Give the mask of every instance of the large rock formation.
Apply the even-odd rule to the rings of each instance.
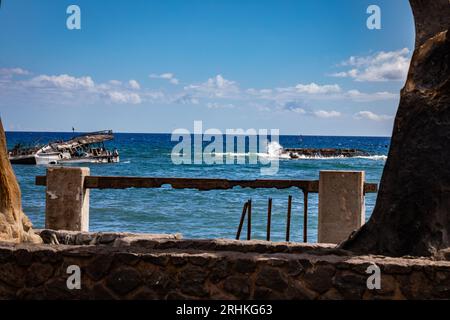
[[[21,203],[21,194],[20,189],[8,158],[6,139],[3,127],[0,119],[0,241],[19,242],[28,242],[41,243],[42,241],[40,237],[33,232],[31,223],[27,216],[23,213]]]
[[[433,255],[438,250],[450,246],[450,36],[449,32],[450,18],[450,0],[410,0],[416,24],[416,44],[406,84],[402,90],[400,104],[395,121],[390,151],[383,174],[376,205],[370,221],[342,244],[343,248],[359,252],[372,253],[396,256],[407,255]]]

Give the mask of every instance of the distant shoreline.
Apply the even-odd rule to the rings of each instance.
[[[328,137],[351,138],[382,138],[391,139],[391,136],[385,136],[379,135],[381,136],[372,135],[368,136],[364,135],[325,135],[303,134],[280,134],[280,136],[287,137]],[[73,132],[69,131],[65,132],[61,131],[5,131],[6,134],[17,133],[31,133],[54,134],[74,134]],[[114,131],[114,134],[127,134],[150,135],[170,135],[173,133],[157,132],[118,132]],[[89,132],[90,131],[76,131],[75,134],[81,134]]]

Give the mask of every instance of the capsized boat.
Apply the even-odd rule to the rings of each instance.
[[[38,165],[84,163],[116,163],[120,161],[119,154],[117,149],[111,150],[106,149],[104,142],[115,139],[112,130],[105,130],[103,131],[93,132],[71,138],[70,140],[52,142],[44,146],[24,147],[19,144],[9,151],[9,158],[12,164],[36,164]]]
[[[36,161],[35,156],[38,152],[43,146],[42,145],[38,145],[30,146],[21,144],[23,143],[19,143],[14,146],[14,148],[8,151],[9,158],[12,164],[36,164]]]

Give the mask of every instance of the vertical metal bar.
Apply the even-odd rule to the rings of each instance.
[[[287,220],[286,237],[286,242],[289,242],[290,240],[290,233],[291,215],[292,197],[293,196],[289,195],[288,199],[288,203]]]
[[[247,215],[248,219],[247,224],[247,240],[251,240],[251,223],[252,205],[252,201],[250,198],[248,201],[248,210]]]
[[[267,226],[267,238],[266,236],[267,241],[270,241],[271,226],[271,222],[272,206],[272,198],[269,198],[268,203],[268,209]]]
[[[246,202],[243,207],[242,213],[241,216],[240,221],[237,232],[236,236],[236,240],[239,240],[240,238],[241,233],[244,221],[248,206],[248,202]]]
[[[303,240],[305,244],[307,241],[307,236],[308,218],[308,191],[304,190],[303,192],[304,196],[304,203],[303,222]]]

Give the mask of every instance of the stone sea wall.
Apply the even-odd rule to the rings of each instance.
[[[36,245],[0,243],[0,299],[7,299],[450,299],[450,264],[448,252],[443,251],[439,259],[421,258],[390,258],[379,256],[356,256],[347,251],[337,249],[331,245],[272,243],[261,241],[207,240],[182,240],[176,235],[150,235],[71,233],[61,232],[46,238],[65,244],[51,245],[46,244]],[[381,269],[381,289],[371,290],[367,288],[367,268],[375,263]],[[70,265],[80,266],[81,289],[69,290],[66,283],[69,276],[67,270]]]

